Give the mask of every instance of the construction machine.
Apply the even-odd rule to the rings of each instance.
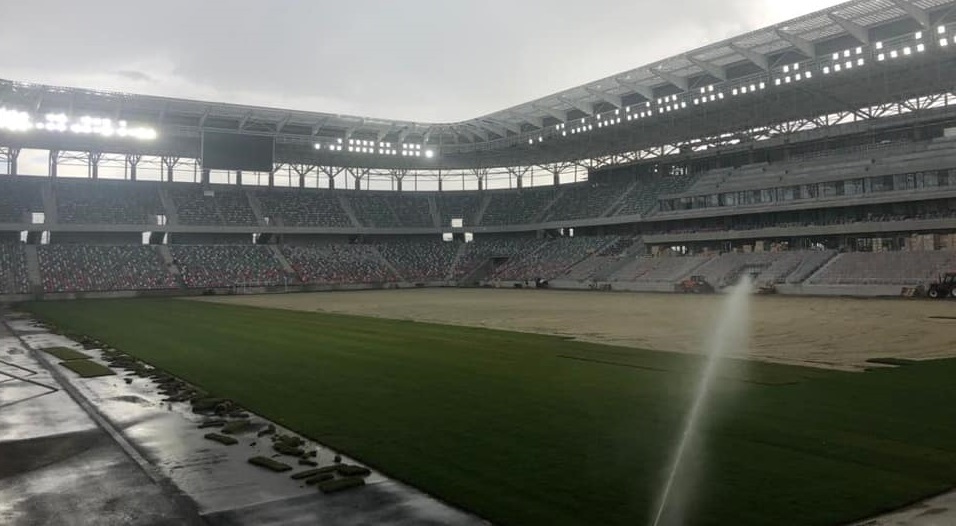
[[[940,276],[936,282],[930,284],[927,289],[927,296],[934,299],[947,298],[956,298],[956,271],[948,272]]]
[[[675,291],[681,293],[703,294],[715,293],[715,288],[702,276],[696,275],[688,278],[682,281],[675,286]]]

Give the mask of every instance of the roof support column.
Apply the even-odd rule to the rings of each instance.
[[[390,171],[390,175],[393,179],[395,183],[395,187],[398,192],[402,192],[403,188],[403,180],[408,174],[408,169],[397,169]]]
[[[58,161],[60,152],[57,150],[50,150],[49,154],[48,171],[49,176],[54,179],[57,178],[57,173]]]
[[[314,165],[296,164],[291,165],[292,169],[298,176],[298,188],[305,188],[305,180],[306,176],[314,170],[316,170],[316,166]]]
[[[477,169],[473,169],[472,171],[477,180],[477,186],[479,191],[483,191],[488,174],[488,169],[479,168]]]
[[[516,181],[516,188],[521,189],[524,187],[523,182],[524,175],[528,173],[531,169],[531,167],[524,167],[520,168],[508,167],[507,171],[509,175],[509,188],[511,185],[511,181],[513,177]]]
[[[339,168],[327,166],[320,166],[316,169],[323,174],[328,178],[329,186],[330,191],[335,189],[335,179],[338,175],[344,171],[344,168]]]
[[[128,178],[132,181],[137,181],[137,167],[140,161],[142,156],[138,154],[130,154],[125,156],[126,173],[128,174]]]
[[[12,147],[5,148],[0,148],[0,153],[6,164],[7,168],[7,174],[11,176],[18,175],[18,159],[20,152],[20,148]]]
[[[366,178],[369,174],[370,170],[366,168],[350,168],[346,171],[354,178],[354,190],[361,190],[361,186],[362,180]]]
[[[161,158],[161,163],[165,169],[165,180],[170,183],[173,182],[174,176],[174,168],[179,164],[180,158],[178,157],[165,156]],[[209,184],[209,169],[202,168],[202,184]]]
[[[102,156],[102,152],[89,152],[87,159],[88,159],[88,174],[92,179],[97,180],[98,178],[98,173],[99,163]]]

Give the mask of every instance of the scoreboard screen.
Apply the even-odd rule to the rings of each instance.
[[[204,169],[267,172],[272,171],[274,164],[274,136],[244,135],[232,133],[203,132],[202,141],[202,165]]]

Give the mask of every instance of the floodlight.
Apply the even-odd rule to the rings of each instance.
[[[759,86],[761,90],[765,89],[766,86],[764,82],[760,82]]]
[[[795,77],[795,80],[798,81],[802,80],[802,74],[797,73]]]
[[[878,42],[875,43],[875,49],[879,50],[883,49],[883,43],[878,41]]]
[[[718,93],[718,99],[722,99],[724,98],[724,94],[722,92]]]
[[[789,73],[790,69],[791,68],[787,65],[783,66],[783,72],[785,73]]]
[[[833,70],[836,72],[840,72],[842,69],[841,65],[839,64],[835,64]]]
[[[529,145],[533,145],[533,139],[529,139],[528,141]]]
[[[679,104],[681,104],[681,108],[686,108],[687,106],[686,102],[684,101],[683,101]]]
[[[806,79],[808,79],[812,78],[812,72],[810,71],[806,71],[804,75]]]
[[[711,92],[715,91],[714,90],[714,86],[713,85],[709,85],[708,87],[708,91]]]
[[[907,56],[911,55],[912,53],[912,49],[908,46],[903,48],[903,54]]]
[[[314,150],[315,148],[317,150],[321,148],[321,145],[318,143],[314,143]]]
[[[863,51],[863,48],[861,47],[857,47],[856,49],[856,53],[857,55],[861,55]]]
[[[543,137],[539,137],[538,140],[539,144],[541,142],[543,142]]]
[[[942,26],[938,26],[937,30],[938,34],[945,34],[946,30],[946,27],[941,25]]]
[[[863,66],[865,63],[865,59],[861,58],[860,57],[857,61],[857,65],[859,66]]]
[[[850,57],[851,53],[850,50],[845,50],[843,55],[845,59],[846,58]]]
[[[785,77],[784,80],[785,83],[789,83],[791,82],[791,78],[789,75]]]
[[[832,55],[832,59],[835,60],[839,60],[840,56],[839,53],[835,53]]]
[[[940,38],[939,45],[942,47],[947,47],[948,45],[948,39],[946,38],[942,38],[941,40]]]
[[[781,86],[781,79],[777,78],[776,80],[775,78],[775,85],[779,86],[780,84]]]
[[[751,84],[749,88],[750,93],[751,92],[756,91],[756,88],[754,84]]]
[[[716,99],[715,95],[710,95],[710,101],[715,101]]]
[[[434,151],[429,149],[425,151],[425,157],[428,158],[433,158],[434,156]]]
[[[825,75],[828,75],[830,72],[830,67],[828,66],[824,66],[822,70]]]
[[[701,95],[702,94],[706,93],[706,87],[702,87],[700,93],[701,91]]]
[[[877,57],[878,61],[884,61],[886,57],[884,53],[880,53]]]
[[[915,39],[920,40],[922,39],[923,35],[922,31],[919,31],[915,33]]]
[[[898,58],[898,53],[896,50],[892,50],[890,53],[890,57],[893,58]]]
[[[918,50],[916,51],[921,53],[925,51],[925,46],[923,43],[919,43],[916,48]]]
[[[794,71],[795,70],[799,70],[800,69],[800,65],[799,63],[795,63],[793,66]]]
[[[853,65],[853,62],[851,61],[847,61],[845,64],[845,69],[852,69]]]

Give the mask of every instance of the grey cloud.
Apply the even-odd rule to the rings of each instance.
[[[438,0],[371,0],[350,2],[307,0],[221,0],[217,1],[169,0],[162,2],[32,0],[5,7],[5,20],[17,20],[0,31],[0,46],[18,51],[0,56],[0,71],[23,74],[34,80],[63,84],[65,78],[99,87],[145,91],[160,95],[221,100],[379,117],[442,121],[467,119],[615,73],[769,23],[767,6],[774,0],[675,0],[668,2],[529,0],[442,1]],[[50,12],[56,12],[58,23],[50,24]]]

